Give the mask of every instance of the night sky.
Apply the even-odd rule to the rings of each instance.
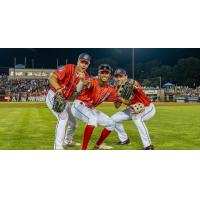
[[[122,67],[126,69],[130,74],[132,70],[132,50],[129,48],[89,48],[91,49],[83,48],[78,49],[66,48],[32,48],[28,49],[18,48],[0,48],[0,73],[8,73],[8,68],[13,66],[15,56],[17,59],[17,64],[23,64],[25,55],[27,58],[27,68],[32,66],[31,60],[34,59],[34,68],[56,68],[56,59],[59,58],[59,65],[65,64],[66,57],[69,63],[76,63],[79,54],[83,52],[90,54],[92,58],[91,65],[91,71],[94,72],[97,66],[102,63],[107,63],[111,65],[114,69],[118,67]],[[174,65],[179,58],[184,58],[193,56],[199,58],[200,58],[200,49],[169,49],[149,48],[144,49],[140,48],[141,49],[135,49],[135,63],[146,62],[152,60],[158,60],[165,64]]]

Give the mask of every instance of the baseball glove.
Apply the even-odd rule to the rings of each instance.
[[[118,95],[126,100],[129,100],[131,97],[133,93],[133,87],[134,85],[132,81],[128,80],[129,81],[124,82],[120,87],[118,91]]]
[[[131,110],[131,113],[134,114],[138,114],[144,112],[145,108],[144,104],[140,103],[135,103],[137,104],[134,104],[130,106]]]
[[[66,102],[65,98],[60,94],[62,93],[56,93],[53,99],[53,105],[52,109],[56,112],[59,113],[63,112],[63,110],[64,110],[66,106]]]

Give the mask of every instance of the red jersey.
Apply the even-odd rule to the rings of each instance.
[[[68,99],[72,96],[75,91],[76,93],[76,87],[79,82],[80,82],[80,78],[77,76],[76,69],[76,65],[71,64],[67,64],[53,72],[56,76],[58,81],[59,86],[62,88],[64,88],[62,94],[66,99]],[[51,85],[51,90],[55,92],[56,92],[56,89],[52,86]],[[85,77],[88,78],[89,78],[89,76],[87,72],[85,72]]]
[[[142,87],[137,80],[136,83],[137,84],[139,88],[137,89],[133,89],[133,96],[130,101],[131,101],[132,104],[138,103],[142,103],[146,106],[149,106],[151,102],[150,100],[145,93]]]
[[[91,80],[91,84],[90,88],[84,89],[83,89],[77,97],[76,99],[81,101],[84,102],[87,107],[92,108],[93,108],[99,105],[104,101],[108,101],[113,102],[117,100],[117,90],[111,86],[109,85],[104,86],[100,86],[99,81],[98,79],[94,78],[92,79]]]

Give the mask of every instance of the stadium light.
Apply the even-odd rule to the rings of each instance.
[[[58,57],[56,61],[57,65],[57,69],[59,65]]]
[[[160,75],[160,90],[162,86],[162,77]]]
[[[24,65],[26,69],[27,60],[26,56],[24,59]]]
[[[32,59],[32,67],[34,70],[34,59]]]
[[[15,71],[16,67],[16,57],[14,57],[14,78],[15,80],[16,69]]]
[[[132,55],[132,77],[134,80],[135,76],[135,49],[133,48],[131,49]]]

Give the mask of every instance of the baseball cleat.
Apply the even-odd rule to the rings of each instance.
[[[122,142],[123,141],[120,141],[116,144],[119,145],[127,145],[131,144],[129,137],[128,139]]]
[[[63,146],[65,148],[70,147],[74,147],[82,145],[81,144],[77,142],[73,141],[69,142],[71,143],[64,143]]]
[[[64,150],[63,146],[56,146],[55,145],[54,150]]]
[[[154,146],[152,145],[149,146],[144,148],[144,150],[154,150]]]
[[[92,150],[110,150],[114,148],[111,146],[109,146],[104,143],[98,146],[99,145],[96,145],[92,148],[94,149]]]

